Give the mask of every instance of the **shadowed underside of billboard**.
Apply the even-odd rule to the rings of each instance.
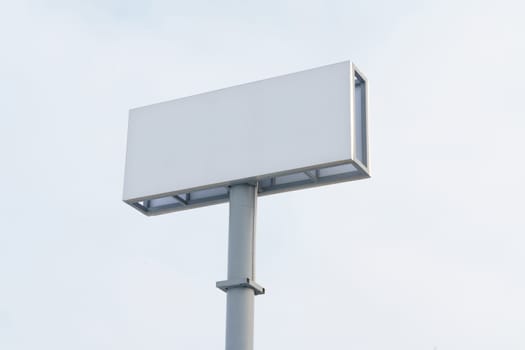
[[[229,185],[240,183],[258,183],[258,195],[263,195],[365,178],[369,177],[367,126],[368,85],[365,76],[351,63],[347,61],[326,66],[134,109],[129,114],[128,136],[123,200],[146,215],[154,215],[224,202],[228,200]]]

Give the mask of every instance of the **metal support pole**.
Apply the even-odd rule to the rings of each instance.
[[[233,185],[230,189],[229,237],[228,246],[228,281],[217,282],[217,287],[227,292],[226,341],[226,350],[253,350],[254,308],[254,295],[265,293],[263,289],[254,282],[255,275],[254,271],[255,239],[255,222],[257,191],[257,186],[247,184]]]

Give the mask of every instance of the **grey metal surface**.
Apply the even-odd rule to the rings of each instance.
[[[354,75],[354,104],[355,126],[356,159],[366,166],[368,163],[368,159],[367,128],[368,130],[367,121],[367,105],[368,85],[357,69],[353,71]]]
[[[271,176],[263,176],[253,179],[251,183],[258,183],[258,195],[260,196],[301,189],[349,181],[357,180],[370,177],[365,167],[359,162],[338,163],[320,168],[310,168],[303,170]],[[208,205],[222,203],[228,201],[228,185],[222,185],[220,186],[201,190],[149,199],[137,202],[128,203],[143,213],[149,216],[190,209]]]
[[[230,203],[228,253],[228,280],[230,284],[236,281],[253,281],[255,277],[255,220],[257,193],[257,186],[245,184],[231,186],[229,195]],[[253,350],[254,317],[254,304],[255,290],[249,286],[238,286],[234,288],[226,288],[227,298],[226,327],[226,350]]]
[[[227,201],[227,187],[238,183],[261,182],[261,195],[360,179],[368,177],[366,91],[366,79],[351,62],[347,61],[326,66],[134,109],[130,111],[123,200],[147,215],[154,215]],[[346,164],[355,169],[331,178],[321,175],[318,180],[312,175],[315,171]]]
[[[241,278],[243,279],[227,280],[216,282],[216,287],[221,290],[225,292],[231,289],[236,288],[249,288],[253,290],[256,295],[260,295],[265,293],[265,289],[257,283],[253,281],[249,278]]]
[[[369,177],[368,120],[368,86],[366,78],[352,63],[347,61],[328,66],[136,109],[130,111],[124,192],[124,201],[146,215],[156,215],[230,201],[227,280],[217,282],[215,286],[227,293],[226,322],[226,350],[253,350],[254,316],[254,296],[266,293],[265,289],[255,282],[255,233],[257,196],[361,179]],[[180,134],[188,138],[181,141]]]

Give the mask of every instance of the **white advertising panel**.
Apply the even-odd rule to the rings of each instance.
[[[367,102],[368,95],[366,78],[349,61],[322,67],[133,109],[129,113],[128,136],[123,200],[148,215],[152,215],[223,202],[228,199],[228,185],[245,182],[258,183],[260,195],[273,193],[368,177]]]

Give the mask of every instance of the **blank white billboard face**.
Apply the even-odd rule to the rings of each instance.
[[[318,68],[134,109],[130,110],[123,200],[148,216],[223,202],[228,200],[228,187],[233,184],[250,182],[259,184],[259,196],[274,193],[369,177],[367,126],[367,80],[349,61]]]

